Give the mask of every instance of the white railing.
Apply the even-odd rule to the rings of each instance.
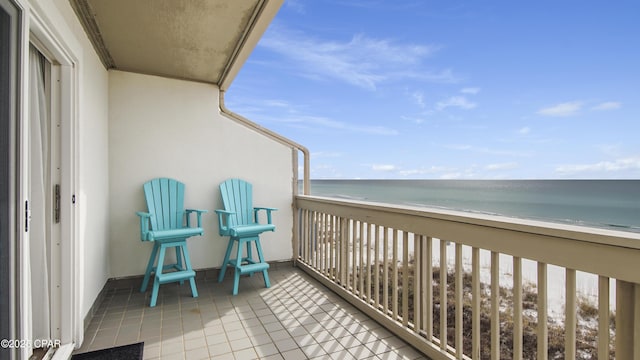
[[[640,234],[449,211],[332,199],[298,195],[295,202],[297,213],[295,244],[298,265],[392,331],[433,359],[554,359],[599,358],[634,359],[640,355]]]

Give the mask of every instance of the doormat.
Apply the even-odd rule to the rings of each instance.
[[[144,341],[139,343],[115,347],[83,353],[73,355],[71,359],[74,360],[134,360],[143,360],[143,355]]]

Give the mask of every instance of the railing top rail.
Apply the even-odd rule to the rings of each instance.
[[[322,212],[375,225],[440,239],[499,253],[595,274],[640,284],[640,273],[637,269],[640,262],[640,234],[530,220],[418,207],[300,195],[296,197],[296,208]]]
[[[624,247],[634,249],[640,249],[640,233],[637,233],[551,222],[486,214],[472,213],[467,212],[407,205],[403,205],[355,200],[349,200],[315,196],[299,195],[296,199],[304,206],[307,201],[312,203],[337,206],[354,209],[372,210],[445,221],[522,232],[539,235],[550,236],[557,238],[563,238],[606,245]]]

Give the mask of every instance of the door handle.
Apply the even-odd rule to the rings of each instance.
[[[60,186],[61,185],[57,184],[54,187],[54,219],[55,223],[60,223]]]
[[[26,202],[25,200],[25,232],[28,232],[29,230],[29,225],[31,216],[28,199]]]

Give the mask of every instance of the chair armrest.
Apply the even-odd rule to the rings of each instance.
[[[267,214],[267,220],[268,224],[272,224],[272,217],[270,212],[279,210],[277,208],[265,207],[254,207],[254,220],[256,224],[259,223],[258,218],[258,214],[260,210],[265,210]]]
[[[216,212],[218,216],[219,228],[219,234],[222,236],[226,236],[229,229],[228,225],[230,221],[230,215],[235,214],[235,212],[233,212],[225,210],[218,209],[214,211]]]
[[[148,236],[149,230],[149,219],[150,219],[152,215],[151,213],[142,212],[138,212],[136,213],[140,218],[140,228],[141,240],[143,241],[147,241],[149,240]]]
[[[201,219],[201,215],[204,213],[208,213],[208,210],[192,209],[185,209],[187,227],[191,227],[190,222],[190,214],[195,212],[197,216],[197,227],[202,227]]]

